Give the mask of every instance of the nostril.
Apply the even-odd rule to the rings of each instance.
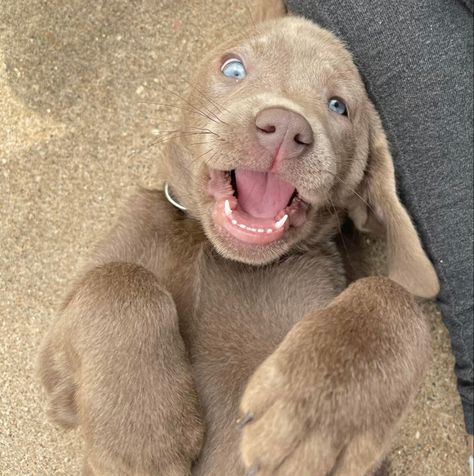
[[[311,139],[304,137],[299,133],[294,136],[294,141],[299,144],[304,145],[311,145],[312,142]]]
[[[273,155],[280,158],[293,158],[298,157],[307,152],[312,146],[314,142],[314,138],[312,129],[305,117],[294,111],[283,108],[269,108],[260,110],[255,117],[254,129],[257,142],[266,149]]]
[[[276,127],[273,125],[266,125],[262,127],[261,127],[257,125],[257,130],[264,133],[273,133],[276,131]]]

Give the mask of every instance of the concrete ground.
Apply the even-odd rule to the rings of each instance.
[[[78,432],[65,432],[52,427],[45,419],[42,395],[34,373],[36,351],[81,257],[85,255],[100,234],[111,225],[120,199],[129,194],[138,184],[154,186],[161,148],[152,145],[157,131],[172,129],[178,110],[159,109],[151,102],[167,102],[162,86],[182,92],[200,53],[230,35],[249,20],[246,2],[223,0],[142,0],[137,2],[113,0],[2,0],[0,10],[0,337],[0,475],[78,475],[81,462],[81,444]],[[436,308],[429,305],[427,311],[435,348],[432,367],[410,417],[400,433],[392,454],[392,475],[451,476],[467,474],[461,410],[455,387],[448,337]],[[374,256],[379,256],[377,248],[372,246]]]

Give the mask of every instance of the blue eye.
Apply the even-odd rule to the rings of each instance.
[[[348,116],[347,115],[347,108],[345,104],[340,98],[334,97],[329,100],[328,104],[328,108],[332,111],[340,115]]]
[[[222,73],[227,77],[233,78],[237,80],[241,80],[245,78],[246,74],[245,68],[243,64],[240,60],[235,58],[231,58],[224,62],[221,68]]]

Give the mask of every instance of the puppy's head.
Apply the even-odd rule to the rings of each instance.
[[[387,233],[390,276],[416,294],[429,297],[437,293],[438,282],[432,266],[423,252],[412,224],[396,195],[393,168],[386,140],[378,117],[368,98],[362,81],[350,55],[341,42],[330,33],[303,19],[288,17],[259,24],[237,40],[222,46],[202,60],[196,71],[180,140],[169,145],[167,178],[173,193],[201,223],[209,239],[223,256],[250,264],[264,264],[276,259],[301,242],[318,236],[326,238],[338,224],[331,210],[346,209],[359,229],[381,228]]]

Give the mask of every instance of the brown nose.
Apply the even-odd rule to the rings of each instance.
[[[257,131],[257,138],[260,144],[271,153],[274,158],[277,154],[282,158],[294,158],[300,156],[313,142],[313,132],[311,127],[305,118],[296,112],[282,108],[268,108],[260,111],[256,116],[255,122]]]

